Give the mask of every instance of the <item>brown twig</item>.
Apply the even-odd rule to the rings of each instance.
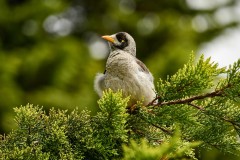
[[[204,108],[199,106],[192,103],[188,103],[188,105],[192,106],[199,110],[204,111]]]
[[[232,120],[227,117],[216,117],[224,121],[229,123],[233,126],[236,131],[238,130],[239,127],[240,129],[240,124],[239,124]],[[204,107],[202,107],[192,103],[188,103],[188,105],[192,106],[197,109],[204,112],[205,111]],[[214,116],[213,114],[212,116]]]
[[[163,131],[163,132],[169,134],[167,135],[172,135],[173,134],[172,131],[166,129],[162,127],[152,123],[150,123],[151,125]]]
[[[199,100],[211,97],[222,96],[223,94],[223,90],[218,90],[208,93],[200,95],[193,96],[188,98],[175,100],[163,102],[158,102],[157,104],[153,104],[156,100],[160,98],[160,97],[155,98],[152,102],[151,102],[146,106],[158,106],[169,105],[184,104],[188,104],[192,102],[192,101]]]

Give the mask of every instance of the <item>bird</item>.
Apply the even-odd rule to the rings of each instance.
[[[132,106],[140,102],[144,105],[149,104],[156,96],[154,84],[154,78],[149,70],[143,62],[136,58],[136,45],[135,41],[131,35],[126,32],[119,32],[112,35],[106,35],[101,37],[109,43],[110,52],[106,62],[106,67],[104,73],[97,73],[94,82],[94,88],[99,97],[102,97],[104,90],[110,89],[115,92],[121,90],[123,97],[130,97],[128,102],[128,106]]]

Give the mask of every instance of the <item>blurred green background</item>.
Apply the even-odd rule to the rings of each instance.
[[[137,57],[143,61],[149,67],[155,78],[155,82],[159,78],[165,79],[169,75],[174,74],[188,59],[190,53],[198,51],[200,45],[213,39],[227,29],[237,27],[240,21],[234,20],[225,23],[221,23],[221,18],[216,18],[216,14],[222,9],[236,6],[239,2],[235,0],[160,0],[149,1],[137,0],[101,0],[101,1],[89,0],[0,0],[0,133],[7,133],[14,128],[13,107],[15,107],[29,103],[42,106],[47,110],[52,107],[71,110],[77,106],[82,109],[86,108],[94,112],[97,110],[97,96],[93,89],[93,83],[94,77],[97,72],[103,72],[108,50],[107,43],[101,39],[101,35],[112,34],[121,31],[125,31],[129,33],[134,37],[137,44]]]

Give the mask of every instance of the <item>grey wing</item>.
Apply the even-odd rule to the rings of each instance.
[[[94,83],[94,88],[97,93],[101,98],[102,95],[102,93],[104,89],[105,84],[104,86],[105,74],[99,73],[98,73],[95,78]]]
[[[140,59],[135,58],[136,62],[137,63],[139,67],[138,68],[139,71],[143,72],[148,75],[149,78],[152,83],[153,81],[154,80],[152,75],[149,70],[144,63],[139,60]]]

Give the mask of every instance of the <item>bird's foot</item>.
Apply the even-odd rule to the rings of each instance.
[[[132,114],[136,113],[137,108],[137,104],[134,104],[128,107],[128,113]]]

